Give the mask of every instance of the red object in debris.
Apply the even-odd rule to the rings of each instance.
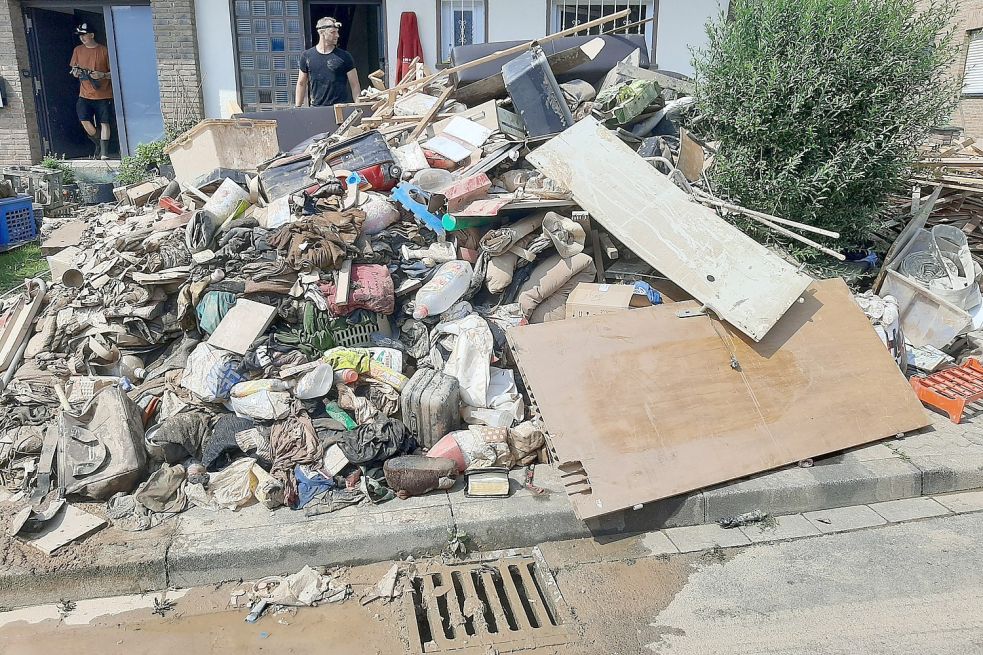
[[[983,364],[975,358],[969,358],[965,364],[940,371],[924,377],[912,377],[910,382],[917,396],[923,403],[947,413],[954,424],[960,423],[966,405],[983,399]]]
[[[159,199],[158,207],[175,214],[182,214],[185,210],[182,204],[172,198],[167,197],[163,197]]]
[[[433,445],[426,454],[429,457],[450,459],[456,463],[460,473],[467,469],[467,465],[464,454],[457,441],[453,433],[448,433]]]
[[[415,12],[402,12],[400,20],[400,28],[397,55],[397,65],[396,79],[397,85],[410,71],[410,64],[416,57],[421,64],[424,60],[423,49],[419,34],[418,21]]]
[[[377,164],[357,171],[365,180],[366,184],[360,184],[360,188],[364,190],[375,190],[385,192],[392,190],[399,182],[398,176],[393,177],[392,170],[394,167],[389,164]],[[348,185],[346,176],[337,176],[343,188],[347,190]]]
[[[161,397],[153,397],[144,410],[142,414],[142,422],[145,428],[147,427],[157,412],[161,403]]]
[[[433,151],[424,148],[423,152],[428,163],[433,168],[453,171],[457,168],[457,164]]]

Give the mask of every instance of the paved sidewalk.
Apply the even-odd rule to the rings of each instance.
[[[48,558],[13,540],[0,541],[0,606],[13,607],[72,598],[103,596],[293,572],[308,564],[356,564],[435,553],[444,549],[450,529],[467,532],[475,549],[487,550],[530,546],[550,541],[656,531],[675,527],[685,532],[646,535],[652,546],[677,551],[764,540],[752,530],[726,530],[728,543],[721,543],[716,520],[756,509],[780,518],[772,536],[829,531],[863,520],[832,511],[823,521],[816,513],[863,504],[883,522],[914,513],[939,511],[933,503],[891,505],[891,501],[983,488],[983,413],[958,426],[936,415],[934,426],[900,439],[891,439],[818,460],[809,469],[792,466],[585,523],[575,517],[556,470],[538,465],[535,482],[550,494],[536,497],[520,485],[519,471],[513,474],[513,495],[506,499],[465,499],[461,482],[453,490],[372,507],[348,508],[329,515],[306,517],[303,512],[281,509],[271,512],[258,504],[237,512],[208,512],[197,507],[145,533],[126,533],[111,527]]]

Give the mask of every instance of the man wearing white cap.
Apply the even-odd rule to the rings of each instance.
[[[347,51],[337,47],[340,36],[341,23],[330,17],[324,17],[317,21],[316,28],[320,39],[315,47],[308,49],[302,54],[300,62],[300,72],[296,86],[295,103],[297,107],[302,107],[308,99],[311,106],[327,106],[343,103],[349,103],[360,94],[360,86],[353,58]]]

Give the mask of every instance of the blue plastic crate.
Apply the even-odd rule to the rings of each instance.
[[[27,195],[20,195],[14,198],[6,199],[0,199],[0,247],[19,243],[33,239],[37,236],[37,226],[35,222],[32,197]]]

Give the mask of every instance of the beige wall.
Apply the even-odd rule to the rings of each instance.
[[[955,20],[955,33],[954,38],[961,48],[952,68],[952,73],[959,82],[961,87],[964,71],[970,31],[983,28],[983,0],[963,0],[959,3]],[[963,128],[965,136],[971,136],[977,138],[983,138],[983,98],[961,98],[951,118],[951,125]],[[920,5],[925,6],[927,2],[922,1]]]

